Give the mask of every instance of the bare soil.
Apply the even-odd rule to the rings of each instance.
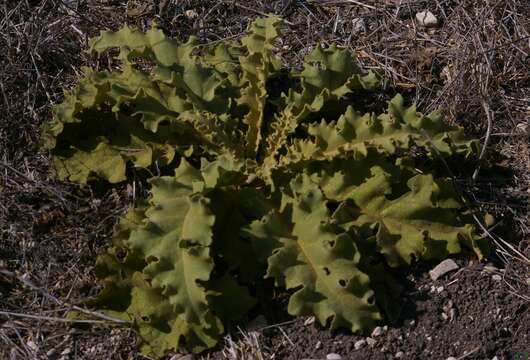
[[[345,359],[373,359],[381,360],[402,358],[407,359],[445,359],[449,357],[472,359],[492,359],[495,355],[499,359],[513,359],[516,353],[526,351],[530,342],[530,314],[527,302],[523,301],[515,294],[509,291],[502,279],[506,272],[496,270],[492,273],[479,264],[471,264],[461,261],[463,268],[457,273],[442,280],[432,281],[424,271],[416,271],[410,277],[410,288],[406,291],[405,307],[399,321],[382,328],[382,335],[370,337],[376,342],[371,345],[364,343],[356,350],[355,343],[365,341],[367,337],[331,332],[315,324],[305,325],[308,319],[300,319],[295,322],[281,326],[282,331],[275,327],[262,330],[263,347],[280,359],[325,359],[327,354],[334,353],[341,355]],[[496,274],[502,278],[497,280],[492,277]]]
[[[80,76],[80,65],[108,66],[83,54],[88,39],[104,29],[116,30],[126,23],[146,30],[155,19],[167,33],[183,40],[194,34],[203,44],[240,35],[250,20],[272,12],[286,18],[285,37],[277,50],[288,65],[298,67],[307,53],[319,42],[347,47],[358,53],[358,62],[366,68],[383,68],[386,93],[401,92],[425,112],[441,107],[448,122],[461,124],[469,135],[480,139],[485,149],[479,169],[468,169],[456,164],[448,164],[469,201],[494,215],[497,223],[483,233],[490,238],[496,249],[486,264],[465,256],[458,258],[460,270],[434,282],[427,275],[432,263],[403,274],[405,308],[396,324],[389,324],[371,347],[368,343],[356,350],[354,344],[367,337],[327,330],[304,319],[292,320],[285,312],[284,300],[280,297],[267,309],[257,308],[247,320],[235,327],[217,349],[200,357],[222,359],[321,359],[334,352],[347,359],[445,359],[452,356],[458,359],[514,359],[517,352],[530,351],[530,265],[530,213],[530,4],[527,0],[441,1],[413,0],[356,1],[300,0],[243,1],[185,0],[130,1],[120,0],[3,0],[0,4],[0,359],[145,359],[136,350],[132,331],[94,322],[73,328],[66,317],[69,310],[99,291],[93,271],[96,257],[105,247],[117,218],[146,192],[141,178],[113,187],[97,185],[84,187],[55,180],[50,174],[49,156],[39,150],[39,125],[50,119],[52,105],[62,100],[62,89],[72,86]],[[430,10],[438,19],[437,27],[423,28],[415,18],[418,11]],[[256,325],[253,317],[265,316],[266,323]]]

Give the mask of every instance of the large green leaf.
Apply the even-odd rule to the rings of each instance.
[[[357,266],[361,255],[357,250],[351,237],[344,233],[335,233],[328,224],[330,220],[325,200],[317,185],[306,176],[299,176],[291,182],[291,195],[284,195],[282,210],[274,210],[262,219],[251,224],[247,232],[254,240],[255,246],[262,259],[268,259],[267,277],[274,277],[277,285],[296,290],[289,301],[289,314],[300,315],[314,314],[323,325],[329,323],[332,328],[345,327],[355,331],[369,329],[381,317],[374,303],[373,292],[370,288],[368,276],[359,270]]]
[[[281,22],[280,18],[271,17],[263,19],[260,19],[252,23],[249,27],[248,35],[243,37],[241,41],[248,51],[248,55],[239,57],[241,66],[242,80],[242,85],[241,96],[237,100],[240,105],[244,104],[250,109],[242,120],[248,127],[246,135],[246,149],[248,157],[255,157],[258,151],[262,137],[261,132],[263,124],[265,107],[268,99],[267,88],[267,82],[270,75],[276,73],[282,67],[279,59],[274,56],[271,51],[274,45],[274,41],[281,35],[279,29]]]
[[[228,203],[232,200],[229,193],[223,196],[218,196],[211,192],[215,186],[236,184],[241,179],[234,176],[238,166],[228,158],[221,158],[216,162],[203,162],[202,173],[183,160],[174,175],[151,179],[152,188],[150,200],[131,210],[116,226],[113,247],[98,259],[97,273],[106,285],[94,304],[112,315],[128,321],[133,325],[142,341],[140,345],[142,352],[159,357],[168,351],[182,349],[198,352],[214,346],[223,330],[221,318],[226,321],[238,319],[255,303],[246,290],[237,284],[236,279],[226,274],[219,278],[211,278],[214,263],[212,251],[220,252],[212,246],[213,236],[222,236],[224,242],[231,234],[238,243],[226,245],[230,247],[229,256],[240,247],[238,230],[230,232],[224,227],[227,215],[236,214]],[[217,221],[211,209],[219,213],[223,222]],[[244,222],[244,218],[231,223],[240,227]],[[223,194],[219,188],[218,193]]]
[[[104,32],[92,42],[92,51],[101,53],[111,48],[119,47],[124,61],[120,71],[99,73],[85,67],[85,76],[55,109],[53,121],[43,126],[43,143],[54,155],[59,177],[86,183],[94,174],[111,182],[124,181],[127,161],[138,167],[145,168],[155,163],[161,165],[170,164],[177,153],[183,155],[192,145],[216,148],[208,139],[211,126],[194,127],[186,113],[204,111],[220,114],[228,112],[231,101],[222,94],[225,81],[213,67],[204,64],[191,54],[196,45],[193,39],[181,45],[163,35],[162,31],[154,28],[145,34],[126,28],[116,33]],[[133,60],[138,57],[144,57],[156,62],[152,71],[143,70],[133,66]]]
[[[151,286],[149,278],[141,272],[141,268],[134,259],[135,255],[131,254],[124,259],[120,261],[111,253],[98,257],[97,274],[104,284],[104,288],[92,304],[109,315],[128,321],[138,334],[140,351],[149,356],[160,358],[169,351],[177,351],[183,349],[196,352],[202,351],[215,345],[219,336],[223,331],[223,327],[219,319],[210,313],[206,314],[203,322],[199,324],[187,321],[182,316],[181,311],[176,309],[167,296],[161,290]]]
[[[309,138],[295,141],[288,149],[287,153],[280,161],[281,166],[293,166],[298,163],[304,164],[309,161],[318,160],[331,160],[338,157],[354,157],[358,158],[367,155],[369,149],[374,149],[383,154],[394,154],[400,151],[407,151],[414,145],[422,147],[429,153],[449,155],[456,154],[463,154],[467,156],[476,152],[477,142],[463,139],[463,129],[445,125],[437,114],[425,116],[417,112],[415,106],[405,107],[403,99],[400,95],[396,95],[389,103],[388,111],[380,115],[371,113],[361,114],[357,112],[351,107],[336,121],[327,122],[323,120],[317,124],[312,124],[307,127]]]
[[[455,210],[461,206],[453,194],[446,194],[448,188],[443,185],[443,181],[435,181],[431,175],[418,175],[411,178],[407,181],[409,191],[395,199],[389,198],[392,194],[392,176],[379,168],[372,168],[372,176],[363,183],[350,191],[349,197],[353,202],[342,202],[334,216],[344,222],[349,218],[350,224],[359,227],[377,225],[375,238],[380,251],[384,255],[391,266],[410,264],[413,259],[423,259],[442,258],[461,251],[461,245],[465,244],[473,248],[479,257],[483,256],[481,246],[474,241],[474,225],[464,223]]]

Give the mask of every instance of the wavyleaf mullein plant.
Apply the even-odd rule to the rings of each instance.
[[[156,26],[145,33],[125,27],[117,32],[104,32],[90,42],[90,51],[98,55],[117,47],[120,67],[112,72],[84,68],[85,76],[55,109],[53,120],[43,126],[43,144],[49,149],[58,177],[82,183],[98,177],[112,183],[126,181],[130,169],[162,168],[169,175],[151,178],[151,197],[138,203],[116,226],[110,248],[97,259],[97,273],[104,286],[94,304],[99,310],[128,321],[138,334],[141,352],[156,357],[178,350],[200,352],[215,345],[228,322],[237,320],[254,306],[255,280],[266,276],[291,294],[288,309],[291,315],[314,315],[322,324],[366,332],[385,316],[394,317],[399,297],[391,269],[423,260],[441,259],[467,248],[483,258],[488,244],[478,236],[450,181],[428,166],[441,157],[473,158],[477,151],[477,141],[465,139],[461,128],[445,124],[438,113],[423,115],[397,95],[383,108],[377,109],[379,77],[374,73],[361,71],[352,52],[334,47],[316,47],[306,58],[302,71],[286,71],[273,51],[281,29],[281,19],[272,16],[254,21],[238,41],[227,40],[211,45],[199,45],[193,37],[184,43],[166,37]],[[417,160],[431,156],[432,162]]]

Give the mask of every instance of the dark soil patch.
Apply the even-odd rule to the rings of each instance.
[[[332,332],[314,324],[305,325],[306,319],[301,319],[291,324],[279,325],[262,331],[263,345],[279,359],[325,359],[327,354],[336,353],[347,359],[395,359],[400,357],[404,359],[444,359],[450,357],[472,359],[492,359],[495,355],[499,359],[513,359],[516,353],[527,351],[530,343],[530,305],[516,293],[509,291],[503,278],[509,277],[503,272],[497,271],[493,273],[484,269],[483,265],[471,264],[445,279],[434,282],[425,274],[415,274],[412,278],[412,288],[407,291],[405,298],[406,305],[399,325],[391,325],[379,336],[374,336],[375,344],[371,345],[365,343],[359,349],[355,349],[355,342],[366,341],[366,337],[337,332]]]

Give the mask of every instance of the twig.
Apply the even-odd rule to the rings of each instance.
[[[466,358],[470,356],[480,350],[480,348],[482,347],[478,346],[477,347],[461,356],[457,358],[457,360],[461,360]]]
[[[493,121],[493,115],[488,104],[483,98],[481,102],[485,112],[487,120],[487,128],[484,143],[483,143],[479,157],[477,166],[472,176],[473,183],[476,181],[480,170],[482,161],[486,152],[487,147],[491,136],[492,125]]]
[[[291,340],[283,329],[282,327],[278,327],[278,328],[282,334],[288,341],[291,345],[292,346],[294,347],[295,345],[292,340]]]
[[[343,2],[348,3],[350,3],[363,7],[373,10],[379,10],[376,7],[369,5],[359,1],[351,0],[343,0]]]
[[[3,315],[8,317],[12,316],[14,317],[27,318],[46,321],[50,321],[68,323],[92,323],[90,324],[99,323],[108,323],[110,320],[80,320],[63,318],[46,316],[29,314],[25,314],[5,311],[0,311],[0,315]]]
[[[96,312],[88,310],[78,306],[67,303],[68,302],[61,301],[54,296],[49,293],[45,290],[39,287],[34,284],[29,280],[21,276],[16,275],[15,273],[5,269],[0,269],[0,274],[4,275],[8,277],[16,279],[33,290],[38,292],[45,297],[59,305],[71,308],[80,312],[99,318],[112,322],[119,324],[126,324],[129,322],[109,316]]]

